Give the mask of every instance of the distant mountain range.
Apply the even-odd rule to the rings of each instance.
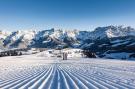
[[[19,48],[33,47],[36,48],[54,48],[65,47],[86,49],[96,53],[100,57],[114,58],[129,59],[134,59],[135,49],[135,29],[130,27],[116,26],[108,26],[106,27],[99,27],[97,28],[93,31],[88,31],[70,30],[60,30],[62,29],[57,30],[53,29],[38,31],[13,31],[15,32],[0,31],[0,50],[6,49]]]

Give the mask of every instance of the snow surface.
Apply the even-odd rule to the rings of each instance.
[[[135,44],[135,42],[128,45],[129,46],[134,46]]]
[[[0,49],[0,53],[2,51],[4,51]]]
[[[79,49],[75,48],[77,49],[73,48],[75,49],[67,48],[65,49],[63,49],[62,52],[66,52],[68,54],[67,57],[72,58],[82,58],[84,56],[82,52],[84,50]]]
[[[0,58],[0,88],[3,89],[135,89],[135,62],[131,61],[110,60],[98,59],[92,59],[80,58],[80,60],[76,60],[76,58],[74,58],[67,60],[62,60],[59,58],[57,58],[39,57],[28,55],[27,56],[5,57]]]
[[[132,54],[133,53],[120,52],[117,53],[113,53],[105,54],[105,57],[103,58],[110,58],[119,59],[117,58],[122,59],[133,59],[128,56]]]
[[[118,39],[110,42],[114,44],[115,43],[119,43],[124,42],[124,40],[120,40]]]
[[[35,55],[35,56],[40,57],[52,57],[54,55],[52,54],[51,53],[50,55],[49,50],[41,52],[40,52],[36,54]]]
[[[79,49],[75,49],[68,48],[61,50],[57,50],[53,49],[51,50],[51,49],[41,52],[40,52],[36,54],[34,54],[35,56],[40,57],[53,57],[62,56],[63,53],[67,53],[67,57],[70,58],[75,58],[73,57],[77,58],[81,58],[85,56],[83,55],[82,51],[84,50]],[[51,53],[49,52],[51,51]]]
[[[130,41],[126,41],[122,43],[118,43],[111,46],[114,47],[115,47],[128,44],[129,42]]]

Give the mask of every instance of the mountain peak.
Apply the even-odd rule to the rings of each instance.
[[[26,45],[41,45],[42,43],[42,47],[47,47],[49,43],[49,46],[53,44],[53,47],[55,43],[55,45],[59,45],[59,43],[63,43],[64,42],[65,44],[69,44],[71,45],[75,43],[79,44],[83,44],[84,40],[86,43],[86,40],[88,40],[103,39],[117,37],[131,36],[135,36],[135,29],[130,27],[116,26],[109,26],[105,27],[99,27],[97,28],[93,31],[92,32],[88,31],[71,30],[64,30],[60,29],[56,30],[53,28],[48,30],[34,31],[18,31],[10,32],[0,31],[0,39],[3,44],[9,47],[12,45],[12,47],[16,47],[20,44],[22,43]]]
[[[96,38],[103,38],[107,37],[108,38],[118,37],[131,36],[135,36],[135,29],[130,27],[131,26],[126,27],[122,26],[114,26],[110,25],[112,26],[103,27],[99,27],[95,29],[92,33],[93,36],[91,37]]]

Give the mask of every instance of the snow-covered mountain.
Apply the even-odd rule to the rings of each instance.
[[[117,37],[130,36],[135,36],[135,29],[130,27],[116,26],[109,26],[105,27],[100,27],[96,28],[93,32],[90,33],[92,34],[90,34],[93,39],[96,38],[94,39],[100,38],[101,39],[106,37],[110,38]]]
[[[63,47],[67,47],[80,48],[90,50],[95,52],[102,57],[105,57],[107,53],[107,55],[112,52],[118,53],[119,52],[125,52],[134,53],[135,49],[135,29],[130,27],[116,26],[108,26],[106,27],[99,27],[97,28],[93,31],[88,31],[70,30],[65,30],[59,29],[57,30],[53,29],[37,31],[16,31],[12,32],[0,31],[0,49],[19,48],[33,47],[42,48],[52,48]]]

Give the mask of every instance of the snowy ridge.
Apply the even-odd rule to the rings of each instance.
[[[5,31],[0,31],[0,39],[5,39],[9,34],[10,36],[11,32]]]
[[[26,48],[28,47],[33,48],[31,47],[38,48],[56,48],[60,47],[64,48],[77,48],[86,49],[96,53],[103,54],[107,51],[110,51],[115,50],[121,52],[134,53],[135,49],[135,38],[134,40],[135,34],[135,29],[130,27],[116,26],[108,26],[106,27],[99,27],[95,29],[96,30],[90,32],[90,31],[69,30],[55,29],[53,28],[48,30],[34,31],[20,31],[10,32],[0,31],[0,49],[4,49],[19,48]]]
[[[62,42],[66,44],[86,44],[82,41],[89,40],[87,39],[91,40],[111,38],[118,37],[131,36],[135,36],[135,29],[134,29],[130,27],[114,26],[110,26],[106,27],[99,27],[95,29],[95,30],[91,32],[87,31],[70,30],[54,30],[54,29],[38,31],[20,31],[10,32],[0,31],[0,40],[3,41],[4,46],[11,47],[9,48],[15,47],[19,47],[17,46],[23,42],[26,43],[28,42],[28,44],[24,44],[27,46],[25,47],[30,46],[39,45],[37,44],[33,44],[36,43],[38,41],[42,42],[43,44],[49,42],[53,41],[54,42],[57,44],[61,43]],[[46,45],[45,47],[47,47]]]
[[[116,26],[110,26],[106,27],[99,27],[97,28],[92,32],[91,33],[92,36],[90,36],[94,39],[95,38],[103,38],[107,37],[110,38],[117,37],[130,36],[135,36],[135,29],[130,27]]]
[[[20,31],[10,32],[0,31],[0,38],[6,39],[5,38],[8,36],[10,36],[9,39],[11,38],[12,40],[16,40],[20,38],[22,36],[24,36],[24,39],[30,40],[36,36],[35,38],[41,37],[49,35],[52,37],[54,37],[58,39],[62,39],[64,35],[65,36],[73,38],[76,38],[74,39],[78,38],[83,39],[87,37],[87,38],[90,37],[96,38],[100,37],[102,38],[106,37],[106,36],[110,38],[113,37],[127,36],[131,36],[131,35],[135,36],[135,29],[134,29],[130,27],[114,26],[109,26],[107,27],[99,27],[95,29],[95,30],[91,32],[87,31],[82,31],[72,30],[68,31],[70,30],[56,30],[52,29],[48,30],[44,30],[36,32],[34,31]]]

